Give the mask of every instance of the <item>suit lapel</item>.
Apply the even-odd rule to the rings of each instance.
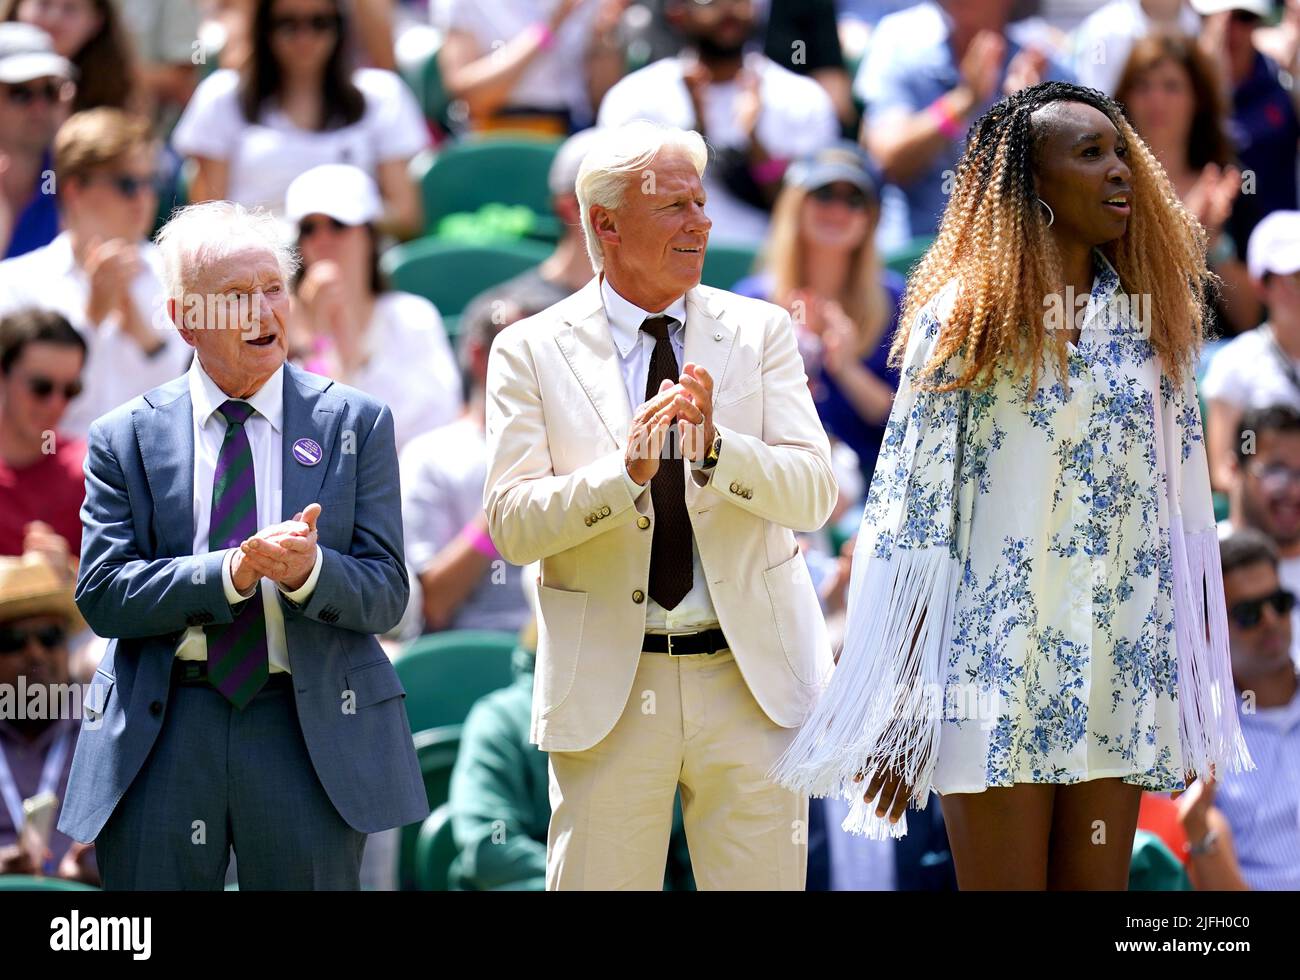
[[[556,343],[616,444],[621,446],[626,443],[631,417],[631,412],[617,353],[601,301],[598,276],[575,296],[573,310],[566,318],[569,325],[556,333]]]
[[[704,367],[711,377],[715,396],[722,389],[726,369],[736,338],[736,329],[720,318],[723,312],[721,300],[716,292],[703,290],[698,287],[687,292],[687,318],[684,351],[685,362],[691,362]]]
[[[149,408],[141,407],[132,412],[138,445],[142,448],[141,457],[154,504],[159,542],[164,553],[159,557],[175,557],[192,554],[194,538],[193,496],[194,445],[192,404],[187,375],[148,395]],[[180,393],[167,401],[167,395],[175,393],[171,385],[181,385]]]
[[[310,378],[291,365],[286,365],[283,390],[282,483],[281,520],[288,520],[312,502],[316,502],[326,474],[331,471],[340,421],[335,399],[310,384]],[[304,439],[314,440],[321,447],[322,457],[316,465],[309,465],[299,462],[293,451],[294,443]],[[351,433],[351,451],[356,453],[360,433]]]

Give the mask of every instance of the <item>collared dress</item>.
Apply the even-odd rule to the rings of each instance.
[[[1151,790],[1182,790],[1186,772],[1251,765],[1237,722],[1216,533],[1194,374],[1179,378],[1165,371],[1149,339],[1150,301],[1122,293],[1118,274],[1100,251],[1094,251],[1094,285],[1075,310],[1058,310],[1057,323],[1082,329],[1068,349],[1068,386],[1047,344],[1037,385],[1003,365],[988,388],[935,393],[915,384],[946,325],[960,285],[952,280],[917,316],[855,546],[844,651],[824,695],[774,772],[791,789],[854,800],[844,829],[878,838],[906,833],[905,819],[891,826],[861,799],[867,784],[852,781],[868,760],[894,760],[921,807],[931,793],[966,793],[1023,783],[1067,784],[1111,776]],[[943,379],[960,373],[961,350],[941,368]]]

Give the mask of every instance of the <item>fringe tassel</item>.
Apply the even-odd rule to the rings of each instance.
[[[1218,775],[1255,768],[1239,727],[1229,650],[1227,618],[1217,534],[1215,526],[1189,534],[1184,531],[1181,514],[1172,515],[1170,531],[1173,568],[1180,718],[1180,738],[1184,767],[1205,775],[1213,768]]]
[[[870,771],[859,784],[852,778],[872,760],[894,764],[912,789],[911,802],[919,808],[925,808],[936,762],[943,707],[943,680],[960,565],[945,546],[911,550],[896,548],[888,561],[856,551],[849,598],[844,648],[829,685],[814,710],[769,775],[794,792],[812,796],[836,796],[854,803],[842,828],[878,841],[906,834],[906,816],[895,825],[875,815],[875,801],[864,802]]]

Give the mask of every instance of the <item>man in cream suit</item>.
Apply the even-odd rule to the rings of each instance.
[[[832,664],[816,594],[792,532],[817,530],[829,516],[836,494],[827,441],[811,401],[789,316],[776,306],[698,285],[710,225],[701,180],[707,149],[699,135],[641,121],[610,131],[589,151],[578,174],[577,190],[588,249],[599,275],[578,293],[504,331],[493,345],[488,372],[486,509],[492,539],[503,557],[522,566],[540,559],[539,642],[531,738],[550,754],[549,889],[660,889],[678,786],[694,872],[700,888],[801,889],[805,879],[807,803],[765,776],[808,713]]]

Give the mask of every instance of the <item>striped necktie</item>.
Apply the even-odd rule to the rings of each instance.
[[[209,551],[239,547],[244,540],[257,532],[256,492],[252,451],[245,424],[255,411],[247,402],[228,400],[217,409],[228,423],[214,472],[209,540]],[[249,600],[241,604],[232,623],[206,626],[209,681],[236,707],[242,709],[264,685],[269,675],[266,626],[259,579],[258,589]]]

